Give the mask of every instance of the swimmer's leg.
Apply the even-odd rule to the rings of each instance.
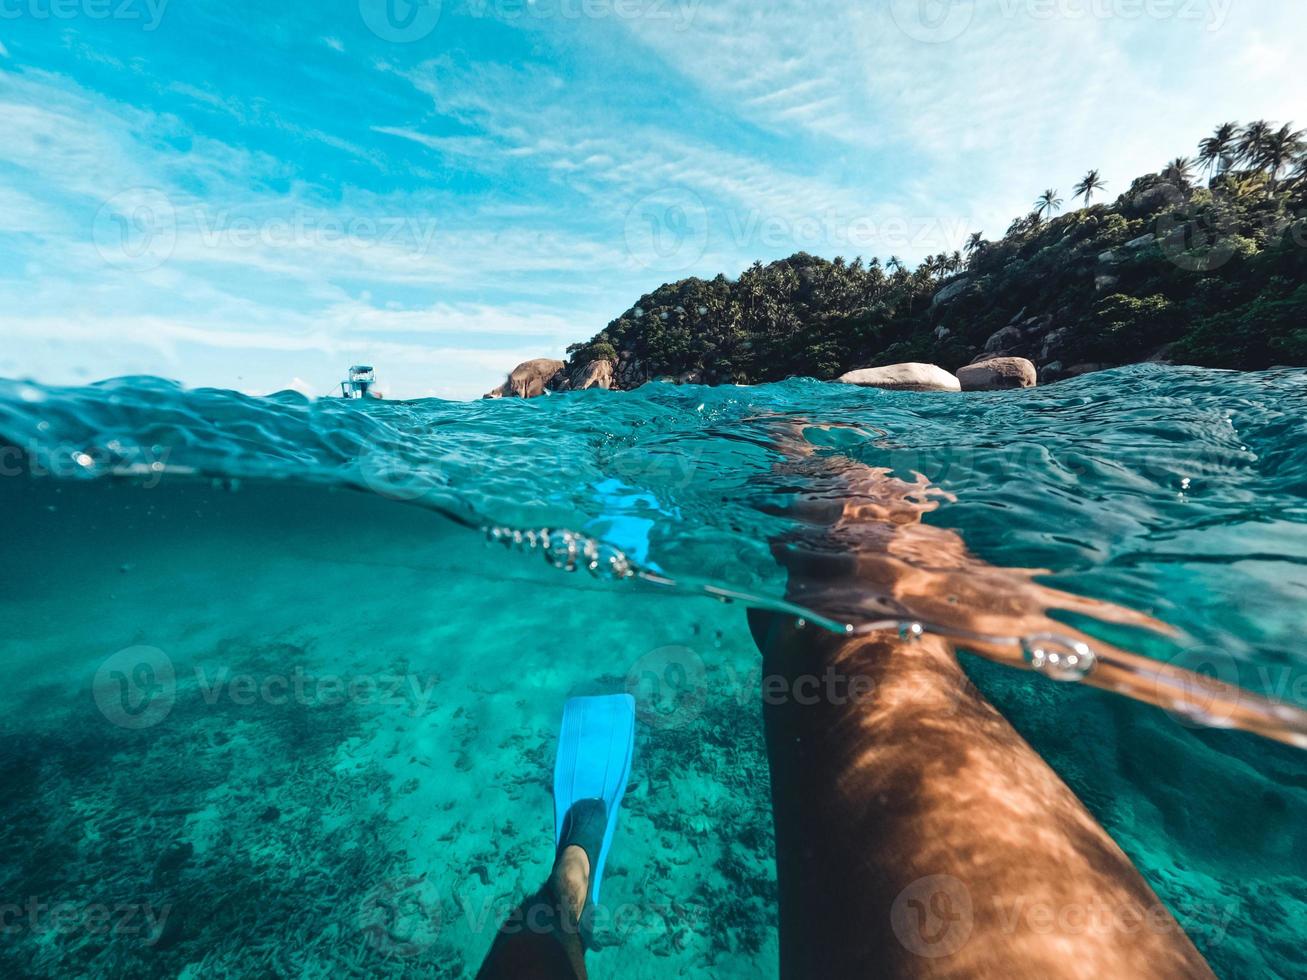
[[[754,611],[749,620],[764,659],[764,719],[772,777],[780,903],[781,976],[788,978],[898,977],[1165,978],[1213,976],[1183,931],[1123,853],[1062,781],[968,682],[950,648],[938,639],[846,638],[811,627],[798,630],[793,619]]]
[[[548,881],[534,894],[521,903],[501,925],[493,944],[477,976],[482,980],[587,980],[579,923],[589,889],[590,864],[584,848],[569,845],[560,853]]]

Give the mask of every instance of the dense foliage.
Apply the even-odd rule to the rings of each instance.
[[[1201,144],[1198,162],[1180,157],[1157,174],[1140,177],[1112,203],[1089,204],[1105,183],[1093,170],[1074,189],[1086,206],[1054,218],[1063,201],[1051,188],[995,242],[973,234],[962,253],[934,256],[910,271],[898,260],[825,260],[802,252],[765,266],[757,262],[737,278],[684,279],[649,293],[589,341],[568,349],[574,367],[602,357],[616,362],[618,384],[625,388],[662,375],[714,383],[774,381],[797,374],[829,379],[857,367],[919,359],[954,369],[984,354],[1007,353],[1031,357],[1047,379],[1149,358],[1232,368],[1261,368],[1276,364],[1307,365],[1307,147],[1300,132],[1256,122],[1248,127],[1223,126]]]

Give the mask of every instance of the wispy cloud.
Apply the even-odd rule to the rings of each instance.
[[[167,27],[147,36],[84,19],[56,33],[19,21],[0,52],[0,326],[14,342],[0,349],[0,373],[36,371],[51,381],[122,370],[168,373],[188,381],[281,387],[294,379],[325,392],[349,358],[373,359],[396,393],[481,393],[520,357],[560,353],[664,280],[738,270],[795,251],[917,258],[958,247],[971,229],[996,235],[1048,185],[1068,190],[1087,167],[1102,169],[1112,191],[1194,145],[1217,122],[1263,117],[1287,121],[1307,103],[1307,75],[1291,70],[1307,16],[1297,5],[1200,3],[1087,5],[1001,0],[770,3],[719,0],[618,17],[495,16],[493,7],[449,4],[435,34],[420,44],[391,44],[361,21],[296,4],[264,17],[245,4],[170,8]]]

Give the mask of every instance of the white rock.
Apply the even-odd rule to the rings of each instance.
[[[892,390],[929,391],[961,391],[961,384],[953,374],[935,365],[916,362],[908,362],[892,365],[861,369],[848,372],[837,379],[841,383]]]

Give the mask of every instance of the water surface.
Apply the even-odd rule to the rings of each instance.
[[[775,432],[799,419],[829,424],[818,454],[924,478],[951,495],[926,520],[956,530],[991,565],[1044,570],[1040,582],[1152,614],[1181,631],[1173,641],[1068,615],[1078,627],[1151,656],[1177,660],[1289,702],[1307,695],[1307,371],[1243,374],[1139,365],[1036,390],[959,396],[878,392],[802,381],[743,389],[651,384],[633,393],[584,392],[525,401],[370,403],[251,397],[137,377],[71,390],[0,381],[1,502],[9,536],[0,589],[5,662],[0,901],[18,908],[0,953],[9,975],[472,975],[505,907],[537,885],[550,866],[552,742],[568,694],[632,688],[643,697],[635,767],[603,892],[610,915],[590,962],[594,976],[774,976],[776,948],[768,779],[760,727],[758,662],[739,605],[549,566],[538,554],[487,545],[482,527],[574,528],[668,577],[781,598],[786,580],[767,542],[795,528],[785,504],[806,488],[778,469]],[[1196,728],[1151,707],[963,656],[976,682],[1070,783],[1138,865],[1223,977],[1303,974],[1307,755],[1255,736]]]

